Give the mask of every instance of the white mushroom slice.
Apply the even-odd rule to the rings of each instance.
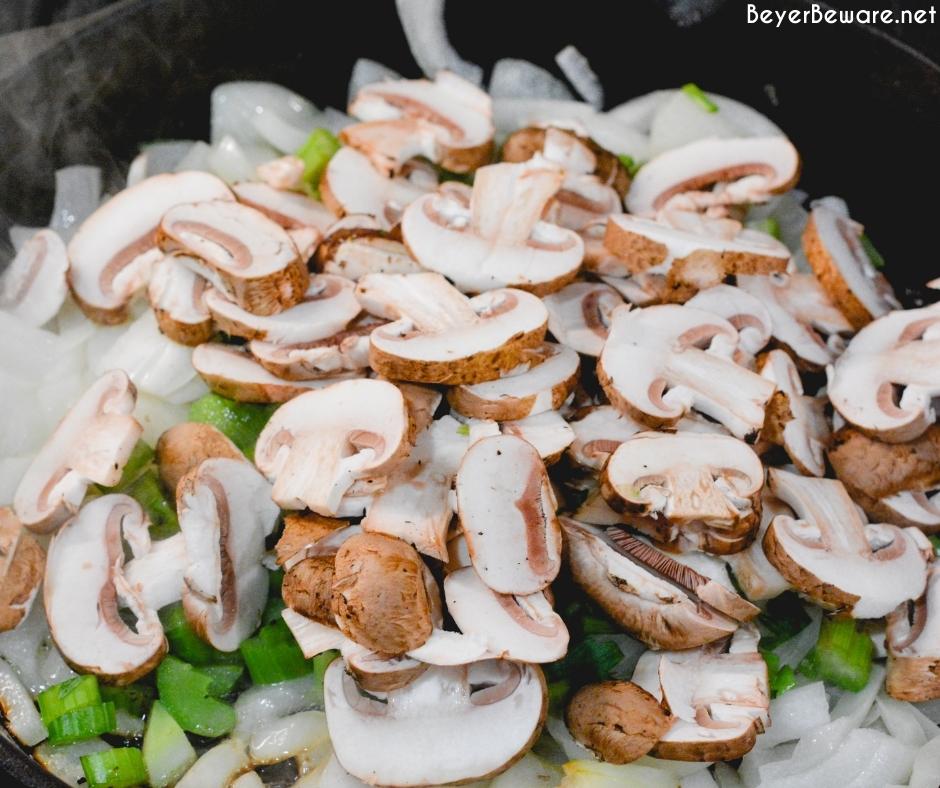
[[[407,685],[428,668],[427,664],[405,655],[391,657],[374,652],[347,639],[341,648],[342,657],[349,671],[362,689],[368,692],[389,692]]]
[[[321,237],[319,231],[311,227],[302,227],[294,229],[288,229],[287,234],[296,248],[301,261],[307,265],[313,256],[318,246]]]
[[[594,223],[622,210],[621,198],[616,190],[593,175],[575,174],[568,171],[562,185],[546,209],[545,219],[564,228],[580,231]],[[538,155],[532,161],[551,160]]]
[[[139,504],[126,495],[105,495],[86,504],[77,516],[60,529],[49,546],[43,595],[49,627],[56,644],[66,661],[77,670],[96,674],[111,683],[128,684],[153,670],[165,654],[167,646],[157,612],[145,604],[125,580],[122,535],[131,545],[149,542],[147,520]],[[120,603],[128,606],[137,619],[132,629],[119,615]]]
[[[326,232],[327,228],[335,222],[336,217],[325,205],[303,194],[281,188],[274,188],[266,183],[252,181],[235,184],[232,188],[238,201],[259,211],[286,229],[312,228],[318,231],[318,235]]]
[[[310,380],[288,380],[275,376],[243,349],[235,346],[218,343],[206,343],[195,348],[192,355],[192,365],[213,392],[241,402],[262,403],[274,403],[285,402],[312,389],[318,389],[336,382],[342,376],[335,376]]]
[[[790,584],[767,559],[763,546],[763,540],[771,521],[779,514],[793,514],[784,504],[764,490],[761,499],[761,521],[755,540],[742,552],[721,556],[732,571],[737,585],[749,600],[758,601],[773,599],[791,588]]]
[[[547,342],[524,352],[523,363],[493,381],[455,386],[447,392],[448,401],[453,409],[466,416],[500,421],[521,419],[561,407],[577,383],[579,367],[579,357],[575,351],[565,346]]]
[[[9,312],[29,325],[37,327],[44,325],[57,314],[63,303],[68,291],[66,276],[69,265],[65,244],[57,233],[49,229],[41,229],[19,248],[16,255],[0,276],[0,309]]]
[[[586,496],[582,502],[572,514],[577,521],[599,526],[610,525],[622,525],[622,518],[620,514],[612,509],[603,497],[599,485],[594,481],[588,488]]]
[[[68,245],[70,287],[77,302],[88,316],[98,322],[110,324],[123,322],[128,317],[128,305],[134,294],[148,284],[152,265],[162,256],[157,246],[157,232],[163,215],[176,205],[209,200],[234,200],[232,193],[222,180],[208,173],[194,171],[152,176],[120,192],[99,208],[84,222]]]
[[[667,554],[615,527],[608,528],[606,533],[594,527],[563,518],[567,556],[574,581],[589,595],[619,624],[636,637],[653,648],[685,649],[725,638],[734,632],[741,622],[754,618],[760,610],[723,585],[674,560]]]
[[[933,700],[940,697],[940,566],[934,565],[928,570],[927,585],[923,595],[913,602],[903,603],[887,617],[886,643],[889,657],[886,684],[887,693],[897,699],[914,702]]]
[[[181,530],[186,543],[187,567],[184,576],[183,607],[188,622],[203,639],[219,650],[231,652],[257,628],[267,595],[267,571],[261,562],[265,549],[265,536],[271,533],[279,515],[278,507],[271,501],[271,487],[249,462],[224,458],[210,458],[181,480],[177,490],[177,505]]]
[[[131,416],[136,404],[136,390],[124,372],[118,370],[106,373],[91,385],[66,415],[31,463],[22,478],[14,496],[14,509],[19,520],[32,531],[46,533],[53,531],[81,506],[88,484],[115,485],[142,431],[141,425]]]
[[[500,435],[479,440],[467,451],[456,476],[457,509],[461,527],[466,538],[474,567],[486,584],[498,593],[524,595],[541,591],[555,579],[561,567],[561,530],[555,513],[557,505],[545,468],[536,450],[526,441],[511,435]]]
[[[392,535],[414,545],[419,552],[443,561],[447,560],[447,532],[453,516],[451,488],[461,460],[472,443],[486,434],[496,434],[498,429],[492,422],[471,426],[461,424],[450,416],[442,416],[419,435],[409,456],[391,474],[386,489],[377,495],[362,523],[363,530]]]
[[[554,662],[566,654],[569,639],[568,631],[562,619],[554,610],[543,592],[526,595],[499,594],[487,586],[471,566],[448,574],[444,581],[444,593],[448,610],[462,633],[483,641],[490,652],[502,658],[532,663]]]
[[[280,378],[288,380],[314,380],[349,371],[363,370],[369,367],[370,334],[375,329],[376,323],[360,325],[314,341],[286,344],[257,340],[249,342],[249,351],[265,369]]]
[[[185,585],[184,574],[188,564],[185,537],[183,533],[177,533],[172,536],[152,543],[147,551],[127,562],[124,568],[124,576],[129,586],[135,594],[147,607],[157,610],[182,599]]]
[[[764,357],[760,370],[761,375],[774,383],[777,389],[768,406],[764,425],[761,432],[762,439],[781,446],[802,474],[820,477],[826,475],[825,450],[829,443],[831,431],[825,416],[825,399],[804,395],[802,382],[795,364],[789,355],[781,350],[772,350]]]
[[[359,149],[368,156],[377,168],[387,174],[395,172],[410,158],[421,155],[453,172],[469,172],[488,162],[492,156],[494,130],[490,97],[473,84],[448,71],[439,71],[433,80],[389,80],[363,86],[350,103],[348,112],[366,123],[346,127],[340,135],[343,142]]]
[[[736,437],[745,438],[757,432],[763,424],[765,407],[774,391],[774,384],[731,360],[739,345],[739,333],[729,322],[713,314],[683,306],[667,304],[630,311],[622,308],[615,311],[611,329],[597,368],[598,377],[612,404],[642,421],[656,427],[673,424],[692,409],[705,414],[726,427]]]
[[[258,165],[255,169],[255,174],[265,186],[278,190],[289,190],[300,189],[303,184],[302,178],[305,167],[304,161],[296,155],[286,155]],[[253,180],[245,183],[255,183]],[[235,184],[239,186],[244,184]]]
[[[575,433],[558,411],[551,410],[518,420],[505,421],[500,424],[500,429],[503,434],[513,435],[526,441],[534,447],[547,466],[559,460],[564,451],[571,445],[575,438]]]
[[[892,312],[868,325],[855,336],[842,356],[828,370],[828,395],[834,407],[845,420],[885,441],[896,443],[909,441],[921,435],[937,419],[932,400],[940,394],[940,304],[924,308]]]
[[[761,300],[770,315],[773,338],[792,354],[801,366],[811,370],[817,370],[834,361],[845,347],[841,335],[851,333],[852,326],[830,300],[813,274],[794,273],[784,275],[756,276],[739,275],[736,279],[737,286]]]
[[[339,275],[355,281],[370,273],[406,274],[419,273],[424,270],[411,256],[404,244],[390,233],[375,226],[344,226],[345,220],[353,217],[345,217],[333,226],[318,248],[316,257],[318,266],[323,272]]]
[[[305,294],[309,281],[308,271],[287,231],[257,210],[236,202],[211,201],[175,206],[165,213],[161,221],[159,231],[162,247],[167,251],[181,250],[190,254],[186,261],[198,260],[196,271],[245,309],[257,315],[273,315],[300,302]]]
[[[928,496],[925,492],[905,491],[881,498],[879,503],[885,510],[886,514],[885,519],[889,522],[900,525],[916,527],[929,534],[936,533],[940,528],[940,503],[936,492]]]
[[[772,195],[791,189],[799,176],[800,160],[796,149],[784,136],[740,138],[712,138],[696,141],[660,154],[644,165],[636,174],[626,199],[627,211],[634,214],[646,214],[661,210],[672,197],[690,192],[700,192],[717,185],[713,193],[716,205],[764,202]]]
[[[900,306],[888,281],[873,265],[861,242],[864,227],[850,219],[844,205],[836,205],[828,200],[814,202],[802,241],[806,256],[821,285],[857,331],[873,320]]]
[[[281,612],[282,617],[305,657],[309,659],[329,650],[342,648],[348,639],[337,628],[325,625],[304,616],[288,607]]]
[[[356,479],[378,476],[390,471],[410,449],[410,418],[408,408],[400,390],[388,382],[370,379],[344,381],[297,397],[277,410],[260,435],[256,445],[255,460],[260,470],[274,482],[273,498],[282,508],[293,509],[309,508],[322,515],[336,515],[342,498]]]
[[[544,297],[543,301],[548,311],[548,327],[558,342],[580,353],[591,356],[599,356],[608,335],[612,311],[623,303],[623,298],[612,288],[605,284],[588,282],[574,282],[558,292]]]
[[[432,667],[405,687],[380,696],[381,700],[362,694],[339,660],[333,662],[326,672],[324,689],[327,723],[337,759],[347,772],[370,783],[388,786],[434,785],[488,778],[506,769],[528,750],[541,731],[547,709],[547,695],[544,678],[538,667],[515,662],[490,660],[463,667]]]
[[[772,325],[770,314],[760,299],[744,290],[729,285],[721,284],[699,292],[687,302],[687,306],[716,314],[730,322],[737,329],[739,336],[739,349],[753,358],[767,345],[771,337]],[[744,362],[750,361],[745,355]]]
[[[842,484],[834,480],[809,478],[771,468],[768,477],[769,490],[793,510],[796,518],[781,514],[773,519],[762,541],[767,558],[795,588],[818,604],[829,609],[847,609],[854,618],[880,618],[902,603],[917,598],[923,593],[926,581],[926,557],[933,553],[929,543],[918,529],[879,524],[866,524]]]
[[[418,177],[401,175],[388,179],[372,164],[367,156],[351,147],[345,145],[329,161],[320,182],[320,189],[323,201],[331,211],[340,216],[351,214],[367,214],[375,217],[385,229],[398,223],[405,208],[420,197],[436,187],[436,178],[429,178],[423,173]]]
[[[543,209],[562,184],[563,172],[555,167],[527,163],[490,165],[477,170],[469,207],[450,194],[434,193],[418,199],[408,207],[402,219],[402,236],[411,253],[422,266],[445,275],[463,292],[480,292],[500,287],[518,287],[542,295],[559,290],[576,276],[582,260],[584,246],[581,237],[573,231],[542,221]]]
[[[610,457],[602,473],[602,491],[611,506],[627,514],[630,524],[661,542],[672,543],[681,536],[700,542],[700,548],[713,553],[739,552],[751,542],[759,524],[760,492],[763,486],[764,472],[759,457],[747,444],[730,436],[689,432],[675,434],[644,432],[632,436],[620,444]]]
[[[756,647],[757,637],[742,628],[725,649],[715,650],[708,647],[686,652],[649,652],[641,658],[634,675],[634,682],[658,699],[673,715],[673,723],[652,750],[654,757],[670,760],[712,762],[740,758],[754,747],[756,737],[770,725],[769,709],[770,699],[767,665]],[[742,643],[742,635],[754,642]]]
[[[354,293],[354,285],[345,278],[327,274],[311,275],[307,289],[299,303],[274,315],[264,316],[253,314],[227,298],[223,293],[214,288],[206,291],[205,302],[219,328],[230,335],[250,339],[257,339],[284,345],[311,342],[324,339],[344,330],[359,313],[361,309]]]
[[[575,434],[575,438],[569,450],[569,455],[575,462],[584,467],[599,471],[603,468],[610,456],[621,443],[635,434],[646,430],[645,426],[609,405],[591,407],[577,419],[571,421],[570,425]]]
[[[148,297],[161,332],[174,341],[186,345],[197,345],[209,340],[214,332],[212,317],[205,303],[205,293],[209,283],[193,270],[199,263],[191,259],[188,264],[181,259],[182,255],[167,255],[154,264],[148,288]]]
[[[523,291],[508,289],[492,290],[468,300],[439,274],[426,273],[413,275],[374,274],[361,278],[356,292],[364,308],[373,314],[396,321],[372,331],[370,357],[372,368],[385,377],[428,383],[464,384],[493,380],[520,363],[528,349],[540,344],[547,328],[547,310],[538,298]]]
[[[699,219],[694,229],[674,226],[638,216],[622,214],[609,217],[603,246],[623,261],[631,274],[665,274],[669,300],[683,301],[696,291],[719,284],[730,275],[745,274],[766,274],[785,271],[791,253],[786,246],[765,233],[741,228],[735,222],[736,231],[727,232],[722,222]]]
[[[0,509],[0,633],[13,629],[28,615],[43,577],[45,561],[45,552],[42,547],[27,531],[8,506]]]

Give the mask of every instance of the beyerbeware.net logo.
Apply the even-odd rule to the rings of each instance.
[[[809,8],[784,10],[761,9],[755,4],[747,3],[747,24],[768,24],[779,28],[784,24],[850,24],[854,23],[867,24],[933,24],[936,20],[936,8],[896,10],[888,9],[835,9],[814,3]]]

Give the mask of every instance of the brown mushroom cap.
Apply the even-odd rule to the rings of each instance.
[[[174,426],[162,433],[155,446],[155,455],[161,479],[166,487],[175,494],[180,479],[210,457],[226,457],[232,459],[244,459],[244,455],[229,438],[212,425],[192,422],[184,422]]]
[[[902,604],[887,617],[886,642],[888,653],[888,664],[886,680],[886,690],[891,697],[912,702],[920,702],[940,698],[940,566],[935,565],[929,570],[927,585],[924,593],[918,600]]]
[[[309,618],[320,623],[332,626],[335,622],[331,604],[334,569],[334,556],[316,556],[301,560],[284,575],[281,592],[284,602],[288,607]]]
[[[426,586],[422,559],[414,548],[399,539],[376,533],[364,533],[352,537],[344,543],[336,555],[332,591],[332,608],[337,625],[347,637],[377,653],[396,655],[418,648],[427,641],[433,628],[430,603]]]
[[[206,306],[204,297],[208,282],[193,270],[193,266],[184,264],[180,255],[166,255],[154,264],[147,291],[149,300],[161,332],[175,342],[190,346],[197,345],[210,339],[214,331],[212,316]]]
[[[636,760],[649,752],[669,728],[672,722],[671,716],[650,693],[629,681],[607,681],[582,687],[571,699],[565,713],[565,721],[574,738],[608,763],[625,764]]]
[[[343,528],[348,527],[348,522],[342,519],[323,516],[311,511],[285,513],[283,517],[284,527],[281,535],[275,547],[275,554],[278,565],[283,567],[288,561],[300,551]]]
[[[2,507],[0,511],[0,633],[15,628],[28,613],[36,593],[42,580],[45,563],[45,551],[19,521],[10,507]]]

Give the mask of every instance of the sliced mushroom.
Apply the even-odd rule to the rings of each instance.
[[[500,421],[520,419],[559,408],[566,401],[577,382],[579,367],[579,354],[565,346],[546,342],[524,352],[522,364],[493,381],[455,386],[447,392],[448,401],[453,409],[466,416]]]
[[[377,220],[367,215],[349,215],[332,224],[317,249],[316,260],[318,268],[324,272],[339,275],[355,281],[370,273],[411,274],[424,270],[410,255],[400,238],[400,233],[383,230]]]
[[[57,233],[50,229],[41,229],[23,244],[0,276],[0,309],[10,313],[29,325],[37,327],[42,326],[56,315],[64,302],[68,289],[66,276],[69,265],[65,244]]]
[[[791,588],[790,584],[767,559],[762,545],[767,529],[774,518],[781,514],[792,515],[792,511],[764,489],[761,500],[761,522],[755,539],[744,551],[722,556],[732,572],[737,585],[749,600],[758,601],[773,599]]]
[[[626,414],[622,414],[615,407],[608,405],[589,407],[569,423],[575,434],[575,439],[569,450],[569,457],[583,467],[599,471],[603,468],[610,456],[622,442],[639,432],[645,431],[646,427]]]
[[[304,511],[302,512],[288,512],[283,515],[284,526],[283,531],[275,547],[276,562],[279,566],[283,567],[295,556],[321,540],[343,529],[350,527],[347,521],[337,518],[325,517],[314,512]]]
[[[2,507],[0,511],[0,633],[14,628],[28,615],[41,582],[45,563],[45,552],[42,547],[23,526],[9,507]]]
[[[706,206],[764,202],[773,194],[785,192],[797,182],[800,169],[799,155],[788,139],[779,137],[711,138],[699,140],[665,152],[648,162],[637,172],[626,198],[627,210],[633,214],[650,214],[662,209],[676,196],[704,194],[702,201]]]
[[[763,486],[764,472],[759,457],[746,443],[729,436],[692,432],[675,434],[644,432],[632,436],[620,444],[612,454],[602,473],[602,492],[613,508],[624,512],[629,523],[658,541],[671,544],[683,539],[706,551],[719,554],[738,552],[746,547],[754,538],[760,520],[760,492]]]
[[[672,715],[672,724],[650,753],[655,757],[671,760],[710,762],[734,760],[753,749],[758,734],[771,724],[768,712],[770,699],[767,665],[757,649],[757,636],[754,630],[742,628],[724,648],[708,646],[693,651],[660,653],[648,652],[642,656],[634,674],[634,681],[663,703]]]
[[[122,536],[132,545],[148,544],[147,520],[139,504],[126,495],[105,495],[91,501],[56,534],[48,549],[43,596],[50,631],[60,652],[72,667],[84,673],[94,673],[110,683],[129,684],[154,669],[166,652],[167,646],[156,610],[146,605],[123,576],[124,552]],[[120,604],[127,606],[136,618],[133,629],[120,617]]]
[[[499,594],[486,585],[472,567],[466,567],[448,574],[444,581],[444,593],[448,610],[462,633],[482,641],[489,652],[501,658],[533,663],[552,662],[562,658],[567,651],[569,636],[567,628],[542,591],[527,595]]]
[[[116,370],[106,373],[91,385],[66,415],[32,461],[22,478],[14,496],[14,509],[19,520],[32,531],[42,533],[52,532],[81,506],[88,484],[95,483],[104,486],[115,485],[142,431],[141,425],[131,416],[136,404],[136,389],[123,371]]]
[[[335,559],[332,589],[332,609],[337,625],[346,636],[378,654],[400,655],[422,646],[430,636],[433,628],[429,590],[426,583],[424,563],[415,549],[401,540],[383,534],[363,533],[348,539],[340,548]]]
[[[471,446],[462,460],[456,478],[457,509],[461,527],[465,536],[474,567],[488,586],[499,593],[519,595],[532,594],[544,589],[556,578],[561,566],[561,530],[555,513],[557,505],[545,468],[536,450],[525,441],[510,434],[484,438]]]
[[[828,370],[828,396],[834,407],[846,421],[883,440],[895,443],[910,441],[920,436],[936,419],[932,400],[940,394],[940,304],[928,307],[889,313],[868,325],[855,336],[845,351]]]
[[[302,178],[305,167],[303,159],[295,155],[286,155],[281,157],[264,162],[255,168],[255,173],[262,184],[276,190],[291,190],[300,189],[303,184]],[[235,184],[240,187],[245,184]],[[256,181],[249,181],[250,185]]]
[[[785,275],[755,276],[740,275],[736,278],[737,286],[761,300],[770,315],[774,340],[795,357],[800,367],[813,371],[819,370],[836,359],[844,348],[842,335],[852,333],[852,326],[827,296],[814,275],[794,272]]]
[[[376,168],[388,175],[398,171],[405,162],[416,156],[423,156],[447,170],[462,173],[469,172],[488,162],[492,157],[494,132],[490,97],[475,85],[448,71],[439,71],[433,80],[391,80],[370,84],[361,88],[349,106],[349,113],[365,122],[346,127],[340,134],[341,141],[366,153]]]
[[[740,363],[749,366],[752,360],[770,341],[772,330],[772,322],[769,312],[760,299],[740,288],[729,285],[721,284],[699,292],[687,302],[687,306],[713,313],[727,320],[737,329],[739,336],[739,348],[741,352],[736,360]]]
[[[204,460],[214,457],[222,457],[236,460],[245,458],[242,453],[228,437],[215,427],[209,424],[190,422],[184,422],[174,425],[162,433],[155,446],[155,457],[161,479],[167,489],[175,493],[180,479],[200,465]]]
[[[450,193],[433,193],[418,199],[408,207],[402,219],[402,236],[412,255],[424,267],[447,276],[463,292],[480,292],[501,287],[516,287],[542,295],[559,290],[575,278],[583,256],[583,241],[575,232],[541,220],[544,207],[561,186],[564,174],[556,167],[529,163],[489,165],[477,171],[469,207]]]
[[[629,311],[623,308],[615,310],[611,330],[597,368],[598,377],[612,404],[621,410],[654,427],[674,424],[693,408],[722,424],[737,438],[747,438],[757,432],[763,424],[765,406],[774,392],[774,384],[732,361],[741,336],[731,323],[713,314],[692,308],[669,304]]]
[[[323,204],[303,194],[282,188],[276,188],[266,183],[250,181],[235,184],[232,188],[239,202],[255,209],[286,229],[312,228],[318,231],[318,239],[336,219],[335,215]],[[304,166],[301,161],[301,173]]]
[[[520,364],[527,350],[542,343],[547,325],[547,312],[540,300],[529,293],[511,289],[498,289],[467,299],[437,273],[411,275],[372,274],[360,279],[357,293],[364,308],[371,313],[395,321],[372,331],[370,361],[374,370],[385,377],[427,383],[444,383],[455,385],[493,380]]]
[[[825,415],[825,399],[804,395],[802,382],[795,364],[789,355],[781,350],[771,350],[762,360],[760,370],[761,375],[775,384],[777,390],[768,404],[761,439],[782,447],[802,474],[821,477],[825,475],[825,450],[830,440],[830,428]]]
[[[231,201],[235,198],[223,181],[209,173],[189,171],[173,174],[156,175],[120,192],[95,211],[81,226],[68,245],[70,287],[76,300],[86,315],[98,322],[109,324],[124,322],[128,315],[128,306],[134,294],[147,285],[152,265],[162,256],[157,246],[157,231],[164,214],[177,205],[209,200]]]
[[[212,316],[206,305],[205,294],[209,283],[193,269],[199,265],[192,257],[187,263],[182,260],[183,255],[167,255],[154,264],[148,288],[148,297],[161,332],[174,341],[181,344],[193,346],[208,341],[214,332]]]
[[[372,164],[367,156],[350,146],[343,146],[330,160],[323,174],[319,186],[323,201],[329,209],[339,216],[351,214],[366,214],[375,217],[386,230],[398,223],[406,207],[425,194],[436,189],[437,177],[421,168],[388,179]]]
[[[256,315],[230,300],[219,290],[211,288],[206,292],[205,302],[219,328],[230,335],[251,340],[256,339],[286,345],[322,340],[344,330],[359,313],[361,309],[354,293],[354,285],[343,277],[327,274],[319,274],[311,277],[307,289],[299,303],[276,314],[268,316]]]
[[[241,402],[258,403],[281,403],[314,389],[322,388],[342,379],[343,375],[307,380],[287,380],[272,374],[246,351],[238,346],[215,343],[206,343],[195,348],[192,357],[192,365],[212,391],[218,394]]]
[[[880,618],[902,603],[917,598],[923,593],[926,580],[926,556],[932,555],[932,547],[920,531],[881,524],[866,524],[842,484],[833,480],[809,478],[773,468],[767,473],[770,492],[794,510],[795,518],[784,514],[776,516],[769,526],[763,540],[764,551],[768,559],[796,589],[826,609],[846,609],[854,618]]]
[[[917,492],[907,491],[891,495],[877,501],[872,507],[872,519],[906,527],[915,527],[927,534],[933,534],[940,531],[940,502],[937,498],[937,493],[934,489],[929,495],[925,492]]]
[[[287,231],[260,212],[241,203],[216,200],[176,206],[167,211],[160,222],[159,235],[162,248],[168,251],[181,250],[193,256],[182,258],[189,264],[196,259],[196,271],[243,308],[256,315],[274,315],[300,302],[303,298],[309,282],[308,271]]]
[[[546,465],[551,465],[558,461],[566,449],[571,445],[575,438],[575,433],[557,410],[549,410],[523,419],[506,421],[500,424],[500,431],[504,434],[513,435],[526,441],[534,447]]]
[[[940,566],[932,565],[928,572],[927,584],[923,595],[916,600],[903,603],[888,615],[886,641],[888,652],[888,666],[885,687],[889,695],[900,700],[919,702],[940,698]]]
[[[599,356],[608,335],[611,317],[614,310],[623,303],[623,298],[612,288],[605,284],[593,282],[576,282],[542,299],[548,311],[548,327],[558,342],[580,353],[591,356]]]
[[[283,344],[252,339],[249,345],[250,352],[259,363],[272,374],[286,380],[315,380],[353,371],[368,369],[369,363],[370,335],[377,325],[375,321],[360,323],[323,339],[301,343]]]
[[[668,711],[661,706],[658,699],[634,683],[622,681],[607,681],[584,686],[572,697],[565,711],[565,721],[574,738],[597,755],[603,762],[618,764],[630,763],[647,754],[666,733],[673,721]]]
[[[873,320],[901,307],[888,281],[873,265],[861,242],[864,228],[850,219],[844,205],[827,200],[814,202],[802,241],[804,252],[821,285],[856,330],[860,329]]]
[[[429,665],[406,655],[390,656],[382,655],[348,640],[340,650],[347,669],[361,689],[369,693],[387,693],[406,686],[428,669]]]
[[[348,526],[345,520],[323,517],[314,513],[285,515],[285,529],[275,548],[278,563],[286,572],[282,585],[282,597],[287,606],[310,619],[329,626],[336,626],[331,606],[335,556],[344,543],[353,536],[362,532],[358,527]]]
[[[188,562],[184,534],[177,533],[171,536],[152,543],[149,549],[126,563],[124,567],[124,576],[127,583],[144,605],[155,610],[180,601],[185,588],[184,575]]]
[[[255,449],[255,461],[261,471],[274,482],[273,498],[281,507],[289,509],[309,508],[322,515],[336,515],[344,494],[357,479],[379,476],[391,470],[410,450],[411,426],[408,408],[400,390],[388,382],[370,379],[346,380],[299,396],[277,410],[260,435]]]
[[[336,757],[346,771],[371,784],[390,786],[434,785],[488,778],[508,768],[527,752],[540,733],[547,711],[547,695],[544,677],[537,666],[502,660],[490,660],[459,667],[431,667],[404,688],[373,696],[363,694],[338,660],[327,669],[324,687],[327,722]]]
[[[278,508],[271,500],[270,485],[248,461],[223,458],[212,458],[206,460],[180,481],[177,491],[177,507],[181,530],[186,543],[188,563],[184,576],[183,608],[188,622],[200,637],[219,650],[231,652],[257,628],[267,596],[268,584],[267,572],[261,562],[265,549],[265,538],[273,529],[279,514]]]
[[[760,610],[723,585],[674,560],[665,553],[615,527],[606,531],[563,517],[567,556],[573,579],[590,596],[622,627],[652,648],[686,649],[725,638],[734,632],[741,623],[755,617]]]

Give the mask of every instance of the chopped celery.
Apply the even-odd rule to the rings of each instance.
[[[188,624],[181,603],[175,603],[160,610],[159,616],[172,653],[185,661],[198,666],[212,664],[238,664],[241,660],[237,652],[223,652],[216,649],[201,639]]]
[[[799,666],[799,671],[810,678],[817,678],[846,690],[859,691],[867,685],[872,663],[873,644],[868,634],[858,629],[856,621],[849,618],[823,619],[818,640],[815,646]]]
[[[143,737],[142,754],[152,788],[164,788],[175,784],[196,760],[197,756],[184,731],[161,703],[157,701],[153,705]]]
[[[748,228],[766,233],[778,240],[781,240],[781,231],[779,223],[774,217],[767,217],[759,221],[748,222]]]
[[[150,531],[153,538],[162,539],[173,535],[180,531],[175,505],[169,501],[156,471],[152,468],[148,468],[126,487],[121,491],[137,500],[147,514],[151,524]]]
[[[124,747],[110,749],[81,756],[80,760],[89,788],[129,788],[147,784],[148,776],[140,750],[136,748]]]
[[[114,702],[116,709],[125,711],[132,716],[143,718],[148,714],[154,699],[155,692],[152,687],[136,683],[124,686],[101,686],[100,691],[102,700]]]
[[[48,727],[52,721],[66,713],[88,706],[96,706],[101,704],[102,700],[97,678],[93,675],[85,675],[72,678],[50,687],[38,694],[37,699],[43,723]]]
[[[694,83],[687,83],[681,87],[681,91],[698,104],[708,113],[713,113],[717,112],[719,108],[715,103],[711,101],[702,89]]]
[[[236,715],[231,705],[211,697],[209,691],[212,684],[212,678],[193,666],[170,655],[162,661],[157,670],[157,687],[160,699],[166,709],[184,730],[206,737],[219,737],[231,731],[235,727]]]
[[[635,175],[642,165],[643,164],[637,162],[630,156],[626,154],[618,154],[618,159],[627,171],[631,178]]]
[[[859,240],[863,248],[871,263],[876,269],[881,270],[885,268],[885,261],[883,257],[875,247],[865,233],[862,233]]]
[[[56,746],[69,744],[93,738],[102,734],[114,731],[117,725],[115,707],[114,702],[86,706],[68,711],[52,720],[47,726],[49,734],[49,743]]]
[[[326,128],[318,128],[313,130],[306,141],[297,152],[297,156],[304,161],[304,170],[302,178],[304,185],[309,194],[319,199],[319,183],[329,161],[332,157],[341,147],[339,140]]]
[[[244,672],[244,666],[237,664],[223,664],[219,665],[203,665],[198,669],[211,678],[211,682],[207,691],[210,697],[221,697],[231,692]]]
[[[255,636],[244,640],[239,648],[252,680],[256,684],[271,684],[299,677],[312,672],[314,667],[312,662],[304,658],[303,654],[283,620],[278,620],[262,627]]]
[[[934,549],[935,554],[940,555],[940,536],[935,534],[928,537]]]
[[[258,436],[270,418],[277,406],[237,402],[219,395],[210,393],[197,400],[190,406],[189,421],[209,424],[217,428],[231,440],[249,459],[253,459],[254,449]]]

